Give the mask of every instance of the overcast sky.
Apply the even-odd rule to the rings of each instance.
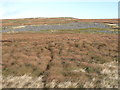
[[[113,18],[118,18],[118,0],[0,0],[0,18],[3,19],[22,18],[39,17],[71,17],[83,19],[92,19],[96,18],[96,19]]]

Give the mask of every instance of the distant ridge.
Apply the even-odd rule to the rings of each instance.
[[[118,23],[118,19],[78,19],[78,21],[83,22],[94,22],[107,23]]]

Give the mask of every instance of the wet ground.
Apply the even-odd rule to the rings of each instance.
[[[48,30],[69,30],[80,29],[95,28],[108,29],[111,27],[109,26],[108,26],[102,23],[91,23],[79,22],[75,22],[77,23],[73,23],[61,24],[47,25],[32,26],[28,25],[30,26],[27,26],[20,28],[13,29],[12,27],[7,29],[4,29],[1,31],[0,32],[9,32],[13,31],[16,32],[14,31],[18,32],[31,31],[37,32],[35,31]]]

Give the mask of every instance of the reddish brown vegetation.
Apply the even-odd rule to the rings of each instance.
[[[63,24],[61,23],[65,24],[63,23],[77,22],[94,22],[109,23],[118,23],[118,19],[83,19],[69,18],[28,18],[26,19],[4,19],[2,20],[2,24],[3,28],[5,26],[12,26],[27,25],[34,25],[49,24]]]
[[[31,73],[34,76],[44,75],[44,80],[46,81],[50,81],[54,79],[56,79],[60,81],[66,80],[70,80],[75,81],[79,80],[83,81],[80,83],[84,84],[85,81],[90,79],[88,76],[94,77],[99,76],[100,72],[102,68],[99,64],[110,62],[117,60],[117,47],[118,39],[117,35],[103,34],[29,34],[23,33],[25,34],[4,34],[3,36],[3,40],[11,40],[14,42],[3,42],[3,66],[4,64],[3,71],[3,75],[12,75],[10,74],[17,75],[22,75]],[[79,71],[81,69],[85,70],[85,72]]]
[[[118,19],[78,19],[78,21],[83,22],[94,22],[107,23],[118,23]]]

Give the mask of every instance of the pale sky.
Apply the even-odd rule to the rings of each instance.
[[[0,15],[0,19],[5,19],[22,18],[40,17],[71,17],[83,19],[97,19],[114,18],[118,18],[118,0],[0,0],[0,9],[1,13]]]

